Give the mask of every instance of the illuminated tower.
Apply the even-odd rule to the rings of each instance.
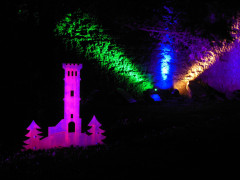
[[[80,71],[83,65],[79,64],[63,64],[63,69],[65,70],[64,85],[64,119],[61,120],[56,126],[48,128],[48,134],[49,136],[53,134],[63,132],[67,133],[71,133],[75,132],[77,133],[81,133],[81,128],[80,107],[80,79],[81,81],[80,75]]]
[[[26,136],[31,138],[24,142],[28,145],[24,146],[27,149],[46,149],[62,147],[79,146],[90,146],[98,144],[103,144],[102,140],[106,138],[103,134],[106,131],[100,129],[101,125],[98,121],[94,115],[88,126],[91,126],[91,129],[87,132],[91,133],[90,135],[81,132],[80,104],[80,79],[81,81],[80,75],[80,71],[82,68],[82,64],[63,64],[63,69],[65,70],[64,85],[64,118],[55,126],[48,127],[48,136],[40,140],[41,136],[37,136],[40,132],[36,129],[40,128],[38,126],[27,129],[31,131]]]
[[[80,99],[81,101],[80,94],[80,79],[81,81],[80,75],[80,71],[83,65],[79,64],[63,64],[63,69],[65,70],[65,74],[64,81],[65,82],[64,89],[64,119],[66,124],[65,127],[67,128],[66,131],[71,132],[81,132],[81,128],[80,109]]]

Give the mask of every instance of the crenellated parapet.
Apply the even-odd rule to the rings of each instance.
[[[72,63],[63,63],[62,66],[65,71],[65,78],[67,77],[67,78],[72,77],[70,78],[76,77],[80,80],[81,79],[80,76],[80,71],[82,68],[82,64]],[[67,79],[65,79],[63,79],[65,80]]]
[[[63,69],[66,69],[64,70],[69,69],[81,70],[82,68],[82,64],[72,63],[63,63],[62,65]]]

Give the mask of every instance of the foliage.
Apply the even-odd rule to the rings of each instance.
[[[66,46],[71,49],[77,49],[78,52],[84,54],[87,59],[92,60],[97,60],[100,66],[104,69],[109,71],[113,73],[120,82],[123,81],[132,86],[128,86],[128,90],[132,90],[141,94],[145,90],[154,88],[150,79],[145,75],[132,63],[131,59],[126,56],[124,50],[116,45],[113,40],[109,35],[105,34],[102,27],[96,23],[96,20],[80,10],[79,10],[72,14],[68,14],[58,23],[56,27],[55,32],[57,36],[61,37]]]

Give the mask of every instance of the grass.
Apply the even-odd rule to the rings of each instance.
[[[206,103],[188,102],[184,101],[176,103],[166,103],[130,104],[126,107],[109,107],[108,111],[121,114],[121,116],[114,116],[106,115],[104,125],[107,137],[105,141],[106,145],[86,148],[79,147],[75,148],[74,147],[44,151],[28,151],[15,153],[11,155],[1,155],[1,165],[2,175],[22,177],[20,176],[69,177],[105,177],[112,178],[121,177],[123,179],[135,174],[148,177],[156,177],[162,168],[196,168],[227,167],[235,164],[240,160],[239,151],[240,134],[239,127],[240,114],[239,107],[239,102],[210,102]],[[99,111],[103,111],[99,106]]]

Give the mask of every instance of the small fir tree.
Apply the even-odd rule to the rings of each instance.
[[[98,144],[105,144],[101,141],[104,140],[106,137],[103,135],[101,134],[105,132],[105,130],[102,130],[100,127],[102,126],[98,121],[95,116],[95,114],[92,119],[88,125],[88,126],[92,127],[87,131],[92,134],[90,135],[91,139],[91,142],[93,145]]]
[[[37,129],[42,129],[35,123],[34,119],[27,129],[28,130],[30,131],[25,135],[25,136],[29,138],[30,139],[25,140],[24,143],[28,145],[24,145],[24,148],[27,149],[37,150],[39,147],[40,138],[42,138],[42,136],[38,135],[42,133],[42,132]]]

